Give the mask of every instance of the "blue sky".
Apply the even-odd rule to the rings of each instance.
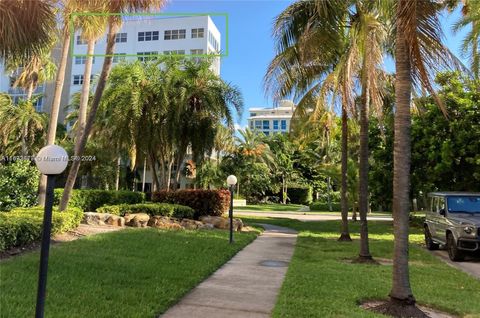
[[[245,110],[242,118],[237,118],[237,122],[241,127],[245,126],[249,107],[265,107],[272,106],[272,100],[265,95],[263,88],[263,77],[267,67],[274,55],[274,43],[271,35],[273,19],[293,1],[281,0],[209,0],[205,1],[195,0],[171,0],[162,12],[169,13],[228,13],[228,29],[229,45],[228,56],[222,59],[221,72],[222,78],[239,87],[242,92],[245,103]],[[464,32],[454,35],[451,31],[451,26],[458,18],[460,13],[458,9],[452,14],[445,14],[441,20],[445,35],[445,42],[454,53],[459,55],[459,48]],[[225,51],[225,44],[226,22],[224,17],[212,17],[215,23],[222,34],[222,50]],[[393,65],[389,61],[386,67],[390,69]]]

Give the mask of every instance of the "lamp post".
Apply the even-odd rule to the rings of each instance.
[[[229,175],[227,178],[227,183],[229,187],[231,199],[230,202],[229,214],[230,224],[230,235],[229,240],[230,244],[233,243],[233,199],[234,187],[237,182],[237,179],[235,175]]]
[[[53,197],[53,191],[55,183],[55,177],[64,171],[68,163],[68,154],[63,148],[56,145],[48,145],[40,150],[35,159],[36,164],[41,173],[47,176],[46,198],[45,203],[44,210],[43,227],[41,243],[40,264],[36,307],[35,318],[43,318],[44,314],[46,287],[47,280],[48,262],[52,219]]]

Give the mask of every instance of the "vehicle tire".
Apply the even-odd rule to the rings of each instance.
[[[429,250],[436,250],[439,248],[439,244],[435,243],[432,238],[431,234],[427,225],[424,226],[424,231],[426,248]]]
[[[459,250],[456,244],[454,239],[453,234],[449,233],[447,235],[447,249],[450,260],[455,261],[462,261],[464,258],[463,252]]]

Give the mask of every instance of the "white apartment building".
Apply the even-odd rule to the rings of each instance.
[[[293,102],[289,100],[281,100],[278,107],[270,108],[250,108],[249,110],[248,127],[254,131],[263,133],[266,135],[271,135],[277,133],[281,133],[286,134],[289,130],[292,116],[295,109],[295,106]]]
[[[164,54],[189,55],[212,54],[219,54],[221,49],[221,34],[210,16],[206,16],[152,17],[131,17],[125,20],[116,37],[115,57],[113,59],[114,66],[122,60],[138,60],[143,61],[148,60],[152,56]],[[86,56],[74,56],[86,54],[87,46],[80,36],[78,31],[74,36],[73,56],[69,57],[65,78],[59,117],[61,123],[65,117],[65,106],[70,104],[71,95],[81,90]],[[0,63],[0,92],[5,92],[11,94],[15,102],[27,95],[21,88],[11,88],[15,78],[15,74],[6,74],[3,63]],[[54,80],[37,88],[34,94],[42,94],[36,105],[37,111],[49,113],[52,102],[54,87]],[[92,70],[92,77],[99,74],[102,68],[104,57],[95,55]],[[106,42],[106,35],[96,42],[94,54],[99,55],[105,54]],[[213,60],[212,69],[216,74],[220,75],[220,56]],[[60,44],[52,52],[53,59],[58,62],[61,51]]]

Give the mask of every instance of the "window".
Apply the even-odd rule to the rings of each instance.
[[[36,111],[38,112],[42,112],[43,110],[43,97],[39,97],[33,104],[33,107],[34,105]]]
[[[115,53],[112,59],[112,63],[118,63],[122,61],[125,61],[126,55],[125,57],[126,53]]]
[[[436,206],[436,211],[439,215],[442,209],[445,210],[445,198],[443,197],[438,197],[436,201],[437,205]]]
[[[167,55],[185,55],[185,50],[172,50],[168,51],[164,51],[164,54]]]
[[[85,64],[87,59],[87,56],[76,56],[75,59],[75,64],[78,65]],[[95,63],[95,57],[93,57],[92,62],[94,65]]]
[[[203,49],[192,49],[191,51],[190,49],[190,54],[193,55],[199,55],[203,54]]]
[[[287,124],[286,120],[281,120],[281,130],[286,130],[287,128]]]
[[[258,114],[254,113],[250,113],[251,118],[252,117],[254,117]]]
[[[273,128],[274,130],[278,130],[279,128],[279,124],[278,126],[279,122],[278,120],[273,120]]]
[[[86,45],[87,43],[87,41],[83,39],[82,38],[80,35],[77,35],[76,42],[77,45]]]
[[[270,128],[270,122],[267,120],[263,120],[263,124],[262,126],[264,130],[269,130]]]
[[[73,78],[73,85],[79,85],[83,84],[83,75],[74,75]]]
[[[209,38],[208,37],[209,42],[214,49],[218,52],[220,48],[219,45],[218,41],[217,40],[211,32],[209,30],[208,34]]]
[[[195,28],[191,30],[191,38],[203,38],[204,36],[204,28]]]
[[[156,58],[156,55],[158,55],[158,52],[156,51],[152,51],[150,52],[138,52],[137,55],[139,55],[138,58],[139,61],[144,62],[152,60]],[[152,55],[154,56],[149,56]]]
[[[164,33],[164,40],[170,40],[185,39],[186,37],[186,29],[181,29],[177,30],[165,30]]]
[[[159,31],[149,31],[145,32],[138,32],[138,41],[150,41],[159,40]]]
[[[261,129],[262,127],[262,122],[260,120],[256,120],[255,123],[255,129]]]
[[[250,129],[253,130],[254,128],[254,122],[252,121],[250,121]]]
[[[116,33],[115,38],[115,42],[118,43],[126,43],[127,41],[127,33]],[[157,38],[158,36],[158,31],[157,33]],[[158,41],[158,38],[157,39]]]
[[[267,137],[269,135],[269,131],[265,131],[263,132]]]

